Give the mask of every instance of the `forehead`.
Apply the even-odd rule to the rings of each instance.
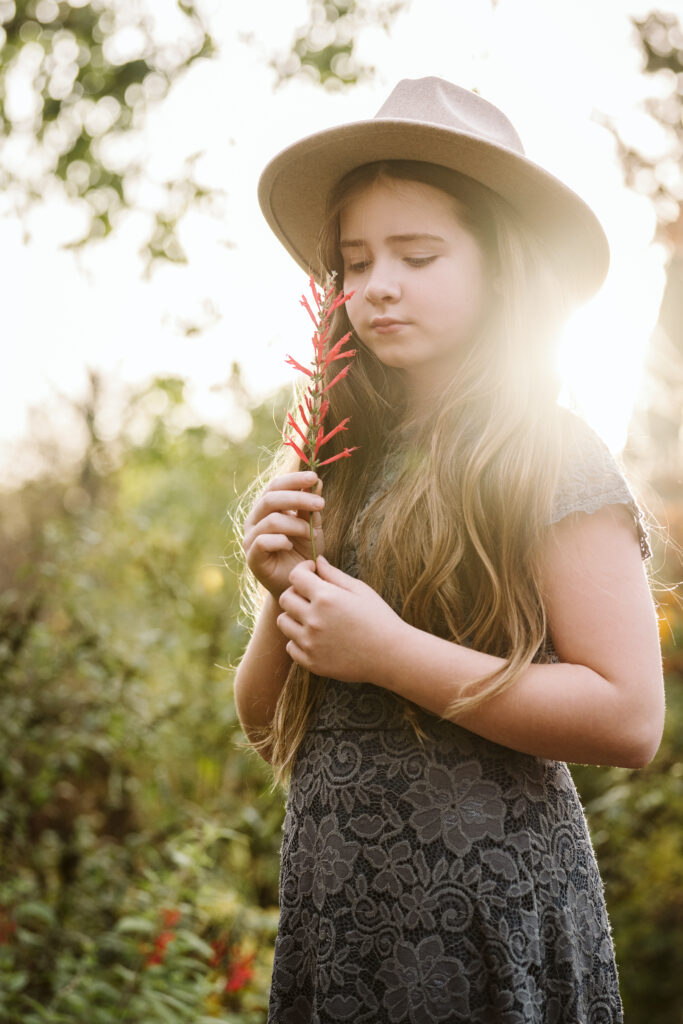
[[[378,181],[366,186],[350,198],[340,213],[340,231],[342,240],[349,235],[363,237],[366,231],[400,230],[400,233],[462,227],[463,219],[459,214],[461,207],[456,199],[437,188],[420,182],[390,179]]]

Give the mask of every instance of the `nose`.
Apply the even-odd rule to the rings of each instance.
[[[400,296],[400,285],[396,275],[390,264],[384,261],[376,260],[370,269],[365,288],[365,297],[373,305],[396,301]]]

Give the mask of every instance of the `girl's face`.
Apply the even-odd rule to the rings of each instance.
[[[347,204],[340,216],[340,243],[344,269],[344,289],[355,291],[345,308],[358,337],[384,364],[404,370],[409,393],[426,395],[445,382],[481,326],[488,296],[486,269],[481,247],[458,216],[456,200],[428,184],[402,180],[373,183]]]

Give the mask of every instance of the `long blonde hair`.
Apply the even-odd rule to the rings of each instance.
[[[491,308],[480,336],[468,348],[429,416],[409,424],[403,423],[404,397],[400,372],[384,366],[359,340],[349,376],[329,392],[331,423],[350,415],[349,430],[337,447],[356,445],[360,450],[322,470],[326,503],[324,522],[326,558],[342,567],[355,559],[359,575],[412,625],[444,638],[505,658],[505,666],[488,677],[474,679],[446,713],[452,719],[511,686],[545,647],[546,620],[540,581],[539,542],[548,520],[558,472],[562,443],[552,340],[566,313],[565,296],[539,241],[504,200],[472,180],[434,165],[405,161],[389,161],[363,166],[344,178],[331,198],[321,241],[321,261],[343,279],[339,250],[339,215],[349,201],[375,182],[417,181],[437,187],[455,199],[458,215],[479,242],[494,286]],[[279,780],[287,779],[325,682],[293,663],[280,695],[272,722],[260,742]],[[372,493],[386,452],[399,451],[396,473],[367,506],[359,522],[358,515]],[[351,328],[344,306],[337,311],[333,340]],[[281,455],[274,464],[272,475],[299,466]],[[407,719],[416,723],[410,705],[406,705]]]

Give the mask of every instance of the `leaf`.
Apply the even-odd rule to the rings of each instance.
[[[15,914],[17,921],[25,924],[34,921],[52,927],[56,925],[56,918],[53,910],[48,904],[36,901],[28,901],[17,906],[15,910]]]
[[[7,974],[3,974],[3,987],[7,993],[16,993],[22,990],[26,985],[29,979],[29,975],[24,971],[12,972]]]
[[[150,1008],[153,1008],[157,1016],[157,1020],[159,1020],[165,1024],[179,1024],[181,1019],[168,1007],[161,996],[153,992],[149,991],[145,993]]]
[[[146,918],[135,916],[127,916],[120,919],[116,925],[116,930],[123,934],[135,934],[149,936],[155,934],[158,930],[158,925]]]
[[[196,952],[201,956],[209,960],[213,957],[214,952],[211,946],[194,933],[186,930],[182,930],[177,933],[177,937],[180,942]]]

